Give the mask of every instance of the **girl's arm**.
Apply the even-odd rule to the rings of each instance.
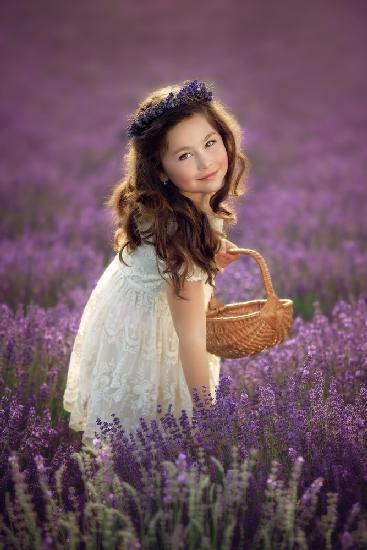
[[[198,388],[198,393],[202,400],[204,396],[202,385],[205,385],[208,393],[210,391],[209,384],[209,368],[206,347],[206,309],[204,289],[204,283],[201,279],[200,281],[185,281],[180,294],[189,300],[181,300],[174,295],[173,288],[170,281],[166,281],[165,286],[167,298],[171,313],[174,326],[179,339],[179,351],[185,377],[192,399],[194,395],[193,391],[194,387]]]

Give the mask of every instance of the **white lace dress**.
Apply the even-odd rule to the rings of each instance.
[[[64,409],[70,413],[69,427],[76,431],[84,431],[82,441],[89,446],[100,428],[96,421],[99,416],[102,421],[113,422],[113,412],[120,420],[126,434],[139,427],[139,418],[144,417],[148,423],[152,419],[158,420],[172,402],[172,413],[179,417],[183,408],[192,419],[192,402],[179,355],[179,346],[164,288],[165,282],[157,270],[155,250],[153,246],[144,243],[129,255],[124,248],[123,258],[129,267],[120,262],[117,253],[100,277],[85,306],[71,353],[63,402]],[[215,400],[215,389],[219,382],[220,358],[208,353],[210,392]],[[208,216],[212,226],[222,233],[223,220],[214,216]],[[188,280],[206,280],[206,273],[197,268]],[[214,289],[206,282],[204,286],[207,305]],[[157,412],[157,406],[160,402],[162,409],[161,416]]]

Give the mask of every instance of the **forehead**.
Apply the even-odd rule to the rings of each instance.
[[[194,142],[203,137],[210,131],[214,129],[203,115],[198,113],[196,113],[188,118],[183,120],[178,123],[168,131],[166,136],[167,140],[168,149],[171,150],[180,146],[188,146],[190,142]]]

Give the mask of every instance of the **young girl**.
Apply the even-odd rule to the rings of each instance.
[[[160,418],[172,403],[172,411],[178,418],[183,408],[192,419],[194,388],[203,399],[205,388],[215,401],[215,390],[219,380],[220,358],[206,352],[206,310],[215,285],[216,274],[241,255],[227,250],[237,246],[224,238],[223,224],[232,225],[238,220],[226,201],[230,197],[243,195],[249,160],[240,149],[241,129],[235,118],[213,95],[204,82],[196,80],[154,91],[138,106],[127,127],[128,151],[125,157],[125,177],[117,183],[106,203],[113,211],[118,228],[114,235],[113,248],[117,253],[105,270],[91,294],[83,312],[71,355],[63,404],[70,413],[70,429],[83,432],[82,442],[90,447],[98,429],[97,418],[112,423],[111,413],[115,413],[127,433],[139,427],[140,416],[147,421]]]

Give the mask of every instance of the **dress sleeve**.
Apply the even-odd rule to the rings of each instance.
[[[205,282],[207,279],[207,273],[196,265],[189,267],[188,272],[185,278],[185,280],[190,281],[197,281],[202,280]],[[161,259],[157,258],[157,262],[162,273],[162,277],[164,280],[168,280],[169,278],[168,274],[163,274],[163,271],[165,267],[165,263]],[[183,267],[180,268],[179,274],[183,274]]]
[[[197,281],[201,280],[206,281],[207,277],[207,273],[196,265],[195,265],[193,269],[191,267],[191,271],[190,268],[187,275],[185,278],[186,281]]]

